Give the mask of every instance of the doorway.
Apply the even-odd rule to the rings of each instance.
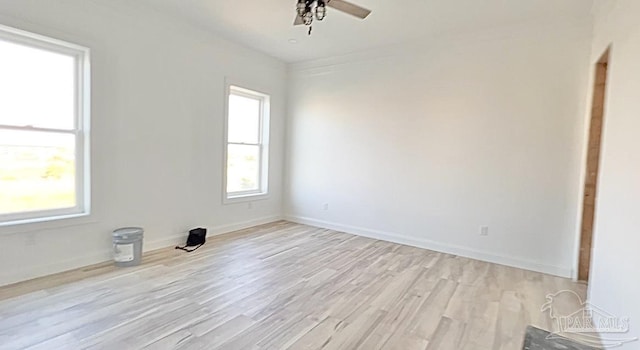
[[[591,261],[595,210],[600,159],[603,122],[609,59],[610,50],[608,49],[596,64],[592,105],[589,131],[586,169],[584,187],[581,229],[580,250],[578,276],[579,281],[588,281]]]

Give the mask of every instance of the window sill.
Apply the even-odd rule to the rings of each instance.
[[[38,231],[43,230],[53,230],[67,227],[78,226],[97,223],[90,213],[80,213],[78,214],[73,214],[53,216],[39,218],[25,219],[4,222],[0,223],[0,236]]]
[[[224,197],[223,202],[223,204],[230,204],[248,202],[261,200],[265,200],[269,198],[269,194],[267,193],[258,193],[254,194],[250,194],[240,195],[228,197]]]

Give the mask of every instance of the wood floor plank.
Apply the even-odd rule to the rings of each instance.
[[[442,315],[445,311],[451,300],[458,286],[457,282],[446,279],[441,279],[436,285],[420,307],[412,321],[412,327],[409,333],[428,340],[432,337],[438,326]]]
[[[102,264],[0,288],[0,349],[273,349],[358,349],[438,350],[519,349],[528,323],[547,329],[553,325],[540,309],[547,295],[563,290],[574,291],[584,299],[587,287],[561,278],[392,243],[282,221],[210,238],[205,246],[191,254],[166,249],[146,254],[141,266],[119,270],[111,264]],[[564,307],[575,308],[575,301],[568,301]]]
[[[434,334],[426,349],[427,350],[457,350],[461,348],[465,333],[466,323],[448,318],[449,317],[442,317]]]
[[[256,323],[255,321],[250,318],[243,315],[239,315],[234,318],[222,324],[208,332],[183,342],[175,347],[173,348],[182,349],[213,349],[218,347],[247,329]]]
[[[332,339],[333,335],[342,330],[345,325],[345,321],[331,317],[327,317],[322,320],[314,327],[304,334],[288,347],[288,349],[295,350],[306,350],[317,349],[329,343]]]

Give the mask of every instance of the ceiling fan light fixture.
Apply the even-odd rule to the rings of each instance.
[[[306,4],[304,0],[299,0],[296,7],[297,13],[300,17],[304,17],[307,8]]]
[[[321,21],[325,19],[327,14],[327,7],[346,13],[361,19],[365,19],[372,11],[344,0],[296,0],[296,16],[293,23],[294,26],[305,25],[309,28],[309,36],[311,33],[311,26],[314,19]]]
[[[322,21],[326,16],[326,8],[324,4],[324,3],[321,2],[316,8],[315,15],[316,19],[320,21]]]
[[[303,16],[302,16],[304,24],[306,25],[310,25],[312,24],[314,15],[313,14],[311,11],[306,11],[308,12],[305,12]]]

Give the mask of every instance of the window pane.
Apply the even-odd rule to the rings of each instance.
[[[255,99],[245,97],[232,94],[229,97],[229,110],[228,141],[235,143],[251,143],[256,144],[259,142],[260,122],[260,101]]]
[[[0,40],[0,124],[16,126],[29,126],[60,129],[73,129],[75,117],[75,57],[59,54]]]
[[[260,147],[251,145],[237,145],[229,144],[228,149],[227,188],[228,193],[247,191],[259,190],[259,185]]]
[[[71,208],[76,205],[75,172],[75,136],[71,134],[62,134],[27,131],[0,130],[0,214],[6,214],[40,210]]]

